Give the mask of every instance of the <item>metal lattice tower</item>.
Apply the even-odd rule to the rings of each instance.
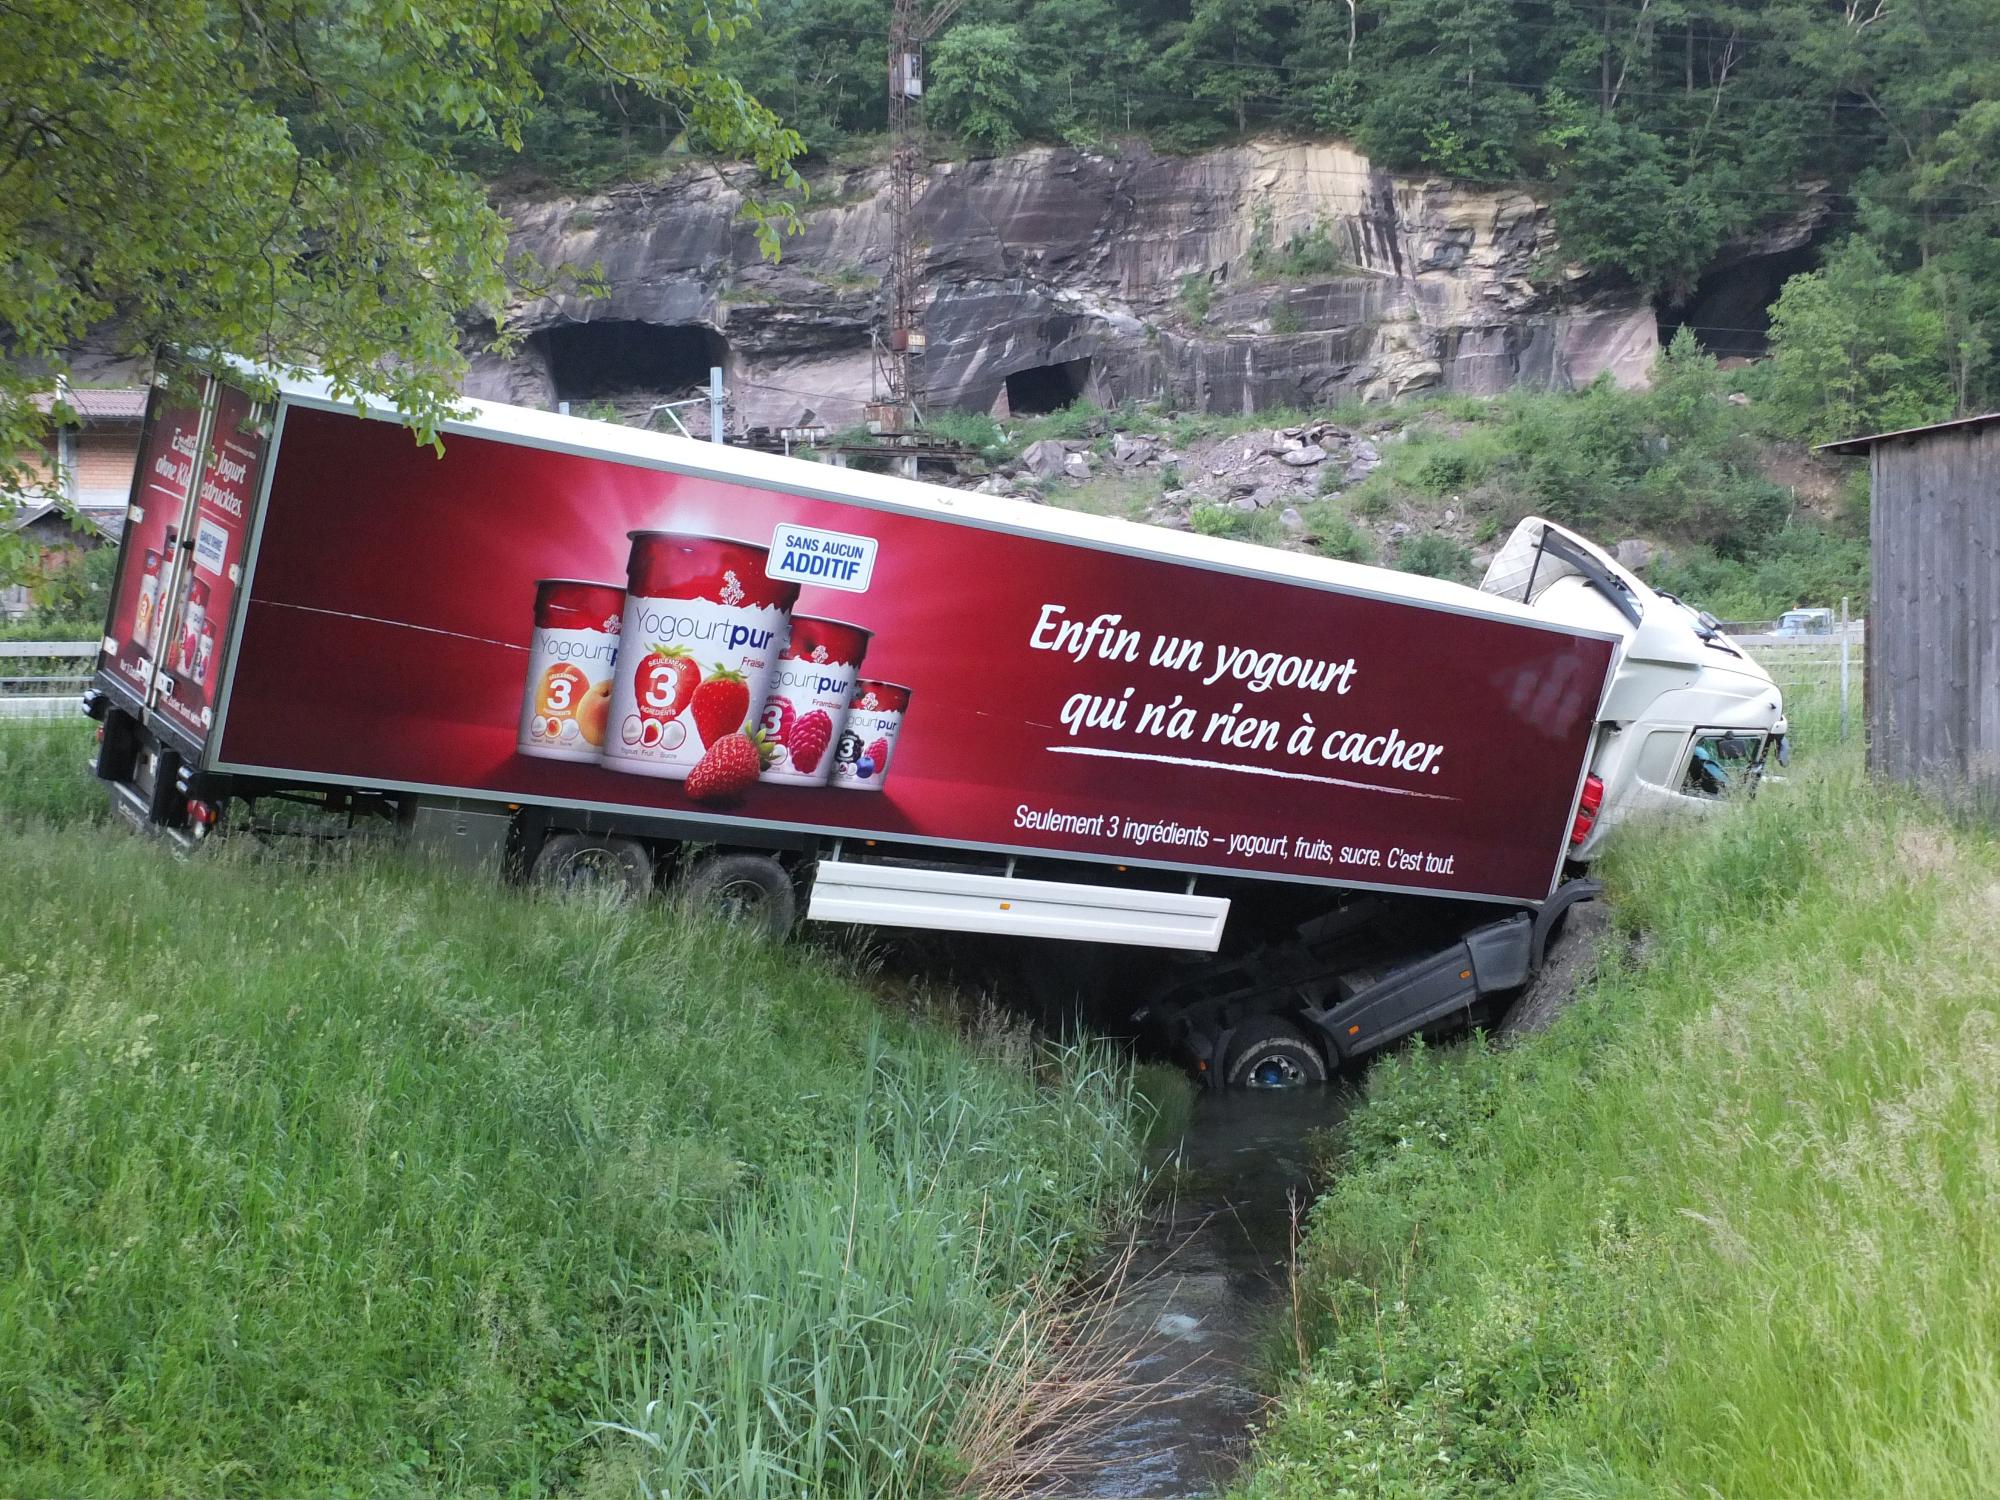
[[[894,0],[888,50],[888,115],[890,131],[890,250],[887,292],[889,321],[886,336],[876,342],[877,375],[883,398],[876,418],[884,431],[901,431],[920,424],[923,393],[921,362],[925,348],[920,263],[915,242],[914,208],[922,162],[921,142],[924,47],[964,1],[942,0],[927,7],[923,0]]]

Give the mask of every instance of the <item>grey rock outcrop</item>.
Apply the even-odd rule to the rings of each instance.
[[[1052,478],[1063,472],[1069,454],[1060,442],[1044,439],[1029,445],[1020,455],[1020,465],[1028,473],[1038,478]]]
[[[1259,141],[1190,157],[1041,148],[999,158],[936,164],[916,207],[928,297],[923,378],[930,404],[1006,412],[1087,395],[1105,404],[1163,398],[1184,409],[1245,411],[1438,389],[1471,392],[1584,384],[1606,369],[1621,383],[1641,383],[1658,344],[1653,310],[1639,294],[1562,268],[1548,206],[1526,193],[1388,173],[1340,145]],[[874,167],[820,175],[777,264],[763,261],[743,212],[754,178],[708,168],[586,197],[508,203],[516,248],[549,263],[601,267],[601,295],[555,294],[509,309],[509,325],[527,337],[515,357],[477,356],[470,393],[541,405],[633,391],[677,394],[719,360],[726,368],[738,425],[851,424],[870,397],[888,231],[885,170]],[[1284,277],[1282,321],[1271,316],[1279,288],[1252,270],[1260,234],[1266,248],[1324,234],[1346,264],[1337,272]]]

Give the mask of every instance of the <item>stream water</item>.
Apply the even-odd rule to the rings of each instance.
[[[1179,1156],[1174,1191],[1154,1205],[1142,1229],[1130,1277],[1102,1336],[1131,1352],[1124,1362],[1122,1385],[1148,1394],[1084,1437],[1065,1463],[1064,1495],[1100,1497],[1178,1497],[1211,1495],[1225,1485],[1246,1456],[1249,1428],[1264,1404],[1257,1388],[1262,1356],[1287,1307],[1292,1198],[1307,1201],[1311,1133],[1336,1122],[1349,1101],[1344,1088],[1312,1088],[1294,1091],[1205,1093],[1198,1099],[1184,1138],[1170,1154]]]

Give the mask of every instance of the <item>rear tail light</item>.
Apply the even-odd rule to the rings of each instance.
[[[1592,774],[1586,777],[1578,802],[1578,809],[1570,837],[1571,846],[1578,846],[1587,839],[1597,819],[1604,798],[1604,783],[1599,776]]]
[[[213,806],[199,799],[192,799],[187,803],[189,820],[203,829],[213,826],[217,819],[217,811]]]
[[[100,723],[96,728],[94,732],[95,741],[100,744],[104,743],[105,735],[105,727]]]

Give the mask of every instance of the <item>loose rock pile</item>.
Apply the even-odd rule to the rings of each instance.
[[[1320,495],[1335,497],[1365,479],[1381,462],[1377,444],[1368,437],[1325,421],[1199,440],[1179,450],[1157,435],[1114,432],[1104,439],[1045,439],[1027,446],[1015,461],[978,482],[979,491],[1031,500],[1043,499],[1040,486],[1062,483],[1080,487],[1103,474],[1157,474],[1165,481],[1162,494],[1144,518],[1157,524],[1186,528],[1189,514],[1200,505],[1226,505],[1245,511],[1276,509],[1290,526],[1304,526],[1296,508]],[[1322,477],[1330,473],[1339,476],[1329,485]]]
[[[1274,544],[1311,552],[1320,542],[1304,508],[1316,500],[1338,501],[1382,465],[1382,447],[1402,439],[1403,431],[1378,424],[1364,431],[1319,421],[1197,440],[1176,446],[1161,434],[1106,431],[1095,437],[1038,440],[991,474],[959,481],[983,492],[1040,504],[1105,482],[1139,478],[1146,483],[1122,485],[1117,512],[1154,525],[1188,531],[1200,507],[1226,507],[1245,513],[1272,511],[1282,527],[1282,537],[1265,535]],[[1436,531],[1466,547],[1471,576],[1482,574],[1498,545],[1490,527],[1482,533],[1459,496],[1449,496],[1437,507],[1401,498],[1385,515],[1378,505],[1365,517],[1345,507],[1348,524],[1372,540],[1377,559],[1393,567],[1406,539]],[[1615,559],[1641,574],[1671,558],[1667,548],[1646,539],[1628,538],[1614,544]]]

